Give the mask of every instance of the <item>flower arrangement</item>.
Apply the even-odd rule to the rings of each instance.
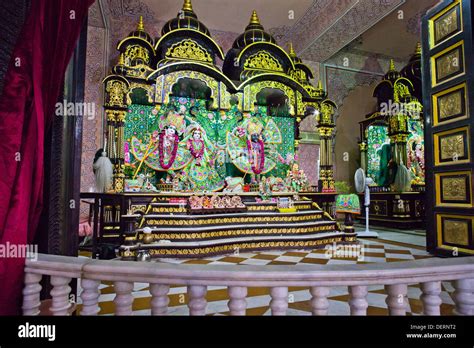
[[[253,173],[258,174],[256,175],[261,174],[264,168],[265,160],[264,145],[263,140],[259,139],[257,142],[258,145],[259,159],[258,167],[255,166],[255,161],[253,153],[253,146],[251,141],[247,139],[247,148],[249,152],[249,156],[252,168]]]
[[[159,159],[160,165],[163,169],[168,170],[166,169],[172,168],[171,167],[175,160],[178,148],[179,138],[179,137],[175,132],[174,136],[173,147],[171,155],[169,160],[167,164],[164,161],[164,143],[165,131],[163,131],[163,132],[159,134],[159,147],[158,145],[159,153]]]

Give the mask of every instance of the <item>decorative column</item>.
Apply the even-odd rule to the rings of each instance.
[[[107,154],[114,166],[114,175],[113,190],[116,192],[123,192],[124,188],[124,135],[124,125],[127,109],[127,101],[126,101],[129,84],[127,80],[121,76],[117,75],[110,75],[104,80],[105,90],[105,102],[104,106],[107,124],[106,126],[107,134],[105,147]],[[123,67],[123,55],[121,55],[118,65],[114,68],[114,72],[120,72],[118,68]]]
[[[335,126],[333,119],[335,106],[330,101],[324,101],[321,105],[320,115],[317,119],[318,123],[317,128],[320,138],[320,172],[318,186],[318,192],[334,192],[335,190],[333,174],[332,137]]]
[[[361,141],[363,142],[358,143],[360,152],[361,164],[361,168],[365,171],[363,172],[367,173],[367,144],[365,141]]]
[[[396,106],[397,112],[390,114],[389,119],[389,124],[388,133],[392,145],[393,155],[395,161],[398,165],[402,163],[405,165],[407,164],[407,140],[409,135],[408,126],[408,116],[405,111],[405,105],[401,101],[397,91],[397,88],[394,93],[394,102]]]

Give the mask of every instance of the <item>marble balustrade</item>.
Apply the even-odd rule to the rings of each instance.
[[[51,291],[52,301],[50,310],[53,315],[68,315],[71,304],[70,288],[69,284],[72,279],[81,279],[82,292],[80,296],[83,304],[79,315],[97,315],[99,311],[99,286],[102,281],[112,281],[115,288],[115,315],[132,315],[134,282],[150,283],[151,303],[151,315],[166,315],[169,301],[168,294],[171,285],[187,286],[189,315],[206,315],[206,295],[208,286],[228,286],[229,299],[228,305],[231,315],[245,315],[247,303],[246,299],[248,287],[269,287],[271,298],[270,305],[272,315],[285,315],[288,307],[288,287],[309,287],[313,315],[327,315],[329,305],[328,296],[331,287],[347,286],[349,291],[349,303],[351,315],[366,315],[368,305],[366,297],[368,285],[383,285],[387,296],[386,301],[390,315],[406,315],[407,286],[411,284],[419,284],[422,291],[420,298],[423,304],[424,315],[440,315],[440,303],[441,281],[451,281],[454,287],[455,315],[474,315],[474,257],[443,259],[433,258],[413,261],[378,264],[343,265],[316,265],[310,268],[297,265],[246,266],[218,265],[178,265],[166,263],[100,260],[41,254],[36,261],[26,259],[25,272],[25,283],[23,291],[23,315],[38,315],[40,306],[40,281],[44,275],[50,276],[53,287]]]

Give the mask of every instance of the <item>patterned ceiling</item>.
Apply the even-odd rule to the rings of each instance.
[[[350,47],[355,50],[359,50],[381,54],[406,57],[408,49],[412,51],[411,45],[404,45],[407,35],[413,35],[410,31],[416,31],[421,12],[432,6],[437,0],[225,0],[192,0],[193,7],[200,20],[207,26],[225,51],[234,39],[241,33],[248,22],[251,11],[255,8],[266,30],[271,33],[282,47],[287,48],[289,42],[293,43],[295,50],[302,59],[315,62],[324,62],[344,48]],[[152,23],[150,33],[158,35],[162,25],[169,19],[176,16],[182,5],[183,0],[97,0],[96,5],[91,9],[90,24],[102,27],[104,20],[114,23],[119,23],[132,17],[134,21],[140,15],[144,16],[146,23]],[[404,21],[394,19],[401,8],[405,13]],[[385,40],[387,33],[391,34],[393,40]],[[376,23],[383,23],[386,28],[376,27]]]

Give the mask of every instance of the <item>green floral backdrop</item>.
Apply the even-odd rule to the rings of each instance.
[[[228,159],[225,149],[227,132],[231,131],[241,122],[243,117],[235,104],[229,111],[210,111],[206,108],[207,100],[171,97],[169,103],[158,110],[153,106],[134,104],[129,106],[125,124],[125,152],[126,163],[137,164],[135,158],[128,150],[133,136],[144,142],[148,142],[151,133],[159,128],[159,119],[173,109],[185,115],[187,125],[193,121],[201,125],[212,143],[217,145],[218,150],[216,164],[216,170],[222,178],[229,176],[243,176]],[[276,146],[277,152],[284,158],[289,154],[294,155],[294,131],[295,123],[293,117],[275,117],[271,117],[279,128],[282,135],[282,143]],[[285,177],[288,166],[277,161],[277,165],[268,175]],[[270,119],[266,106],[259,106],[256,111],[261,115],[261,119],[264,124]],[[153,170],[142,168],[139,173]],[[157,176],[162,177],[163,173]],[[251,178],[249,175],[246,181]]]

